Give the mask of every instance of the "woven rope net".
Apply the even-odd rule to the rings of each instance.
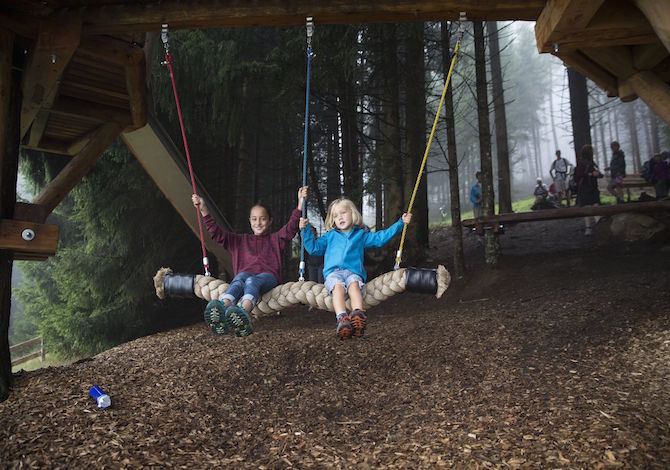
[[[254,318],[273,315],[279,310],[300,304],[309,305],[322,310],[333,311],[332,299],[324,285],[310,281],[287,282],[274,288],[263,295],[251,313]],[[368,308],[376,305],[394,295],[405,291],[406,287],[405,267],[379,276],[365,284],[364,309]],[[218,299],[228,289],[229,284],[217,278],[200,275],[195,275],[194,293],[196,297],[206,300]],[[441,264],[437,269],[437,288],[436,297],[440,298],[449,286],[451,279],[450,274]],[[164,286],[165,275],[173,271],[169,268],[160,268],[154,278],[154,284],[157,296],[162,299],[166,297]]]

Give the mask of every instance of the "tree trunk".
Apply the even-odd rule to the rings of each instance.
[[[556,150],[560,150],[559,145],[556,128],[554,112],[553,99],[553,93],[550,93],[549,96],[550,97],[549,101],[550,123],[552,134],[553,139],[554,147],[552,154],[553,155]],[[552,91],[552,87],[553,77],[552,69],[550,66],[549,81],[549,87]]]
[[[652,143],[652,152],[655,154],[660,152],[660,145],[659,130],[656,115],[652,110],[648,108],[649,118],[650,124],[650,128]]]
[[[509,160],[509,154],[506,117],[503,82],[498,35],[497,22],[487,22],[487,29],[489,36],[489,50],[491,65],[492,86],[494,109],[496,144],[498,168],[498,189],[499,211],[501,213],[512,212],[511,189],[511,180]]]
[[[495,210],[491,148],[491,136],[489,118],[485,50],[483,22],[473,21],[474,31],[477,102],[480,153],[482,180],[482,189],[483,211],[484,215],[493,215]],[[485,230],[484,238],[486,263],[494,265],[498,263],[500,255],[500,248],[496,233],[492,230]]]
[[[361,208],[362,204],[362,190],[360,165],[356,115],[356,91],[354,86],[347,77],[341,77],[338,84],[339,92],[339,108],[341,128],[342,160],[342,164],[344,179],[344,191],[348,198],[352,200],[357,207]]]
[[[336,112],[332,112],[329,119],[327,120],[328,132],[327,157],[327,199],[328,203],[342,196],[341,179],[341,174],[338,131],[338,117]]]
[[[537,173],[536,177],[543,177],[543,170],[541,150],[541,138],[539,132],[539,128],[536,120],[533,118],[532,125],[533,148]]]
[[[419,173],[426,146],[425,72],[424,57],[424,23],[411,23],[406,25],[406,118],[407,150],[410,170],[407,175],[407,190],[413,190]],[[412,209],[413,217],[412,222],[408,228],[407,236],[410,241],[408,246],[415,250],[415,255],[419,258],[423,257],[424,249],[428,247],[428,217],[427,194],[427,179],[425,171],[421,177]]]
[[[13,219],[16,200],[16,190],[18,170],[20,109],[22,100],[20,84],[20,71],[12,72],[12,56],[14,37],[12,33],[0,30],[0,124],[0,182],[0,219]],[[0,250],[0,402],[8,398],[12,380],[11,357],[9,346],[9,328],[11,309],[11,281],[14,256],[13,252],[6,250]]]
[[[604,124],[601,120],[601,122],[599,126],[600,134],[600,138],[603,148],[603,160],[604,164],[603,169],[608,166],[609,166],[608,157],[608,149],[609,147],[606,142],[605,137],[604,128]]]
[[[447,153],[449,173],[450,205],[451,221],[452,225],[453,251],[452,255],[454,276],[459,279],[464,275],[465,267],[463,240],[459,191],[459,179],[455,124],[452,81],[450,82],[446,94],[444,103],[447,140]],[[441,28],[444,77],[446,81],[451,61],[450,54],[450,32],[448,22],[442,22]]]
[[[640,152],[639,142],[636,124],[635,109],[633,104],[629,103],[627,106],[629,125],[629,130],[631,137],[632,149],[632,153],[634,172],[638,174],[642,166]]]
[[[404,184],[400,149],[401,145],[400,129],[400,114],[399,95],[400,83],[398,69],[398,61],[397,26],[393,24],[386,24],[382,26],[383,42],[382,68],[385,72],[384,76],[383,97],[384,129],[385,139],[382,152],[384,165],[383,173],[384,183],[384,223],[389,225],[399,217],[404,211]]]
[[[571,118],[572,124],[575,155],[575,162],[579,157],[582,146],[587,144],[591,145],[589,108],[588,105],[588,93],[586,79],[582,74],[572,68],[568,68],[568,77],[570,96]]]

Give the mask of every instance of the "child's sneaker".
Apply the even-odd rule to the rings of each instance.
[[[217,334],[227,334],[229,330],[226,318],[226,308],[223,303],[218,300],[214,299],[209,301],[204,311],[204,319],[212,331]]]
[[[344,340],[348,339],[352,333],[352,327],[348,315],[341,315],[338,320],[338,324],[336,332],[337,336]]]
[[[350,322],[353,328],[353,336],[359,337],[364,335],[367,317],[364,311],[359,309],[355,309],[350,316]]]
[[[226,315],[229,329],[237,336],[247,336],[252,334],[252,324],[250,316],[243,307],[235,305],[230,305],[226,311]]]

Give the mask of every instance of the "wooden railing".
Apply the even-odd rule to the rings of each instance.
[[[38,337],[28,340],[10,347],[10,353],[12,356],[15,352],[32,348],[36,345],[39,345],[39,350],[30,353],[13,360],[11,365],[14,366],[28,361],[34,358],[39,357],[42,362],[44,362],[45,358],[44,342],[42,337]]]

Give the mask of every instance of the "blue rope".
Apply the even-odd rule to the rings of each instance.
[[[302,185],[307,186],[307,150],[308,140],[309,118],[309,106],[310,84],[310,77],[312,54],[311,46],[308,46],[307,51],[307,72],[306,85],[305,114],[304,137],[303,164],[303,172]],[[301,237],[301,255],[299,271],[299,280],[304,281],[305,264],[304,259],[304,239]],[[306,219],[307,215],[306,200],[303,199],[302,212],[302,217]]]

